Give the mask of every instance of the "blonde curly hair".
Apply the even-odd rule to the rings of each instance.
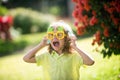
[[[65,45],[62,52],[65,53],[72,53],[72,48],[70,46],[70,39],[68,38],[72,36],[75,36],[71,28],[68,24],[61,20],[60,21],[52,23],[48,28],[51,27],[55,27],[62,26],[64,29],[64,31],[67,36],[66,35],[64,39]],[[54,50],[50,44],[49,45],[48,49],[50,54],[51,53],[53,52],[51,51],[55,51]],[[69,37],[68,37],[68,36],[69,36]]]

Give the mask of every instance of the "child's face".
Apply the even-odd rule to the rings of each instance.
[[[50,43],[52,47],[55,51],[59,51],[63,50],[64,46],[64,39],[66,35],[65,36],[64,29],[63,28],[57,27],[51,27],[54,29],[46,34],[48,34],[48,39],[50,39]]]

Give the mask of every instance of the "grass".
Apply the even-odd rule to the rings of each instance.
[[[79,44],[80,48],[90,54],[95,60],[95,64],[92,66],[82,67],[80,71],[81,79],[82,80],[120,80],[120,76],[119,78],[120,72],[120,55],[117,56],[113,55],[109,58],[104,58],[103,60],[103,55],[102,55],[99,53],[94,51],[94,50],[96,46],[93,47],[91,44],[92,40],[92,38],[85,38],[87,39],[79,40]]]
[[[111,55],[113,56],[109,58],[104,58],[104,60],[101,54],[94,51],[92,50],[96,48],[92,46],[91,47],[92,37],[88,37],[90,38],[85,38],[78,41],[78,44],[80,48],[90,54],[95,60],[95,64],[92,66],[86,66],[81,67],[80,72],[80,80],[120,80],[120,77],[118,77],[120,74],[120,55],[116,56],[115,55]],[[39,72],[42,70],[41,67],[37,67],[36,64],[25,63],[22,59],[25,54],[29,48],[27,48],[24,50],[19,52],[15,52],[14,54],[8,56],[0,57],[0,80],[40,80],[41,73]],[[44,34],[45,33],[40,34],[26,35],[22,36],[22,39],[28,40],[31,43],[35,45],[36,44],[37,44]]]
[[[24,40],[31,44],[35,44],[39,42],[40,42],[40,41],[43,37],[44,35],[45,37],[45,33],[32,33],[34,34],[29,34],[23,35],[15,40]]]

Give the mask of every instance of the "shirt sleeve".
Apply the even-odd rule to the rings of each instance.
[[[82,57],[78,54],[76,54],[76,61],[79,66],[83,65],[83,61]]]
[[[43,58],[43,54],[39,55],[36,55],[35,58],[37,66],[40,66],[42,62]]]

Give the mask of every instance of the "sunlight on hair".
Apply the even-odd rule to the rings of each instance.
[[[68,31],[68,35],[71,36],[75,36],[73,32],[71,27],[66,23],[62,20],[57,21],[59,22],[54,22],[48,27],[55,27],[62,26],[67,33]]]

